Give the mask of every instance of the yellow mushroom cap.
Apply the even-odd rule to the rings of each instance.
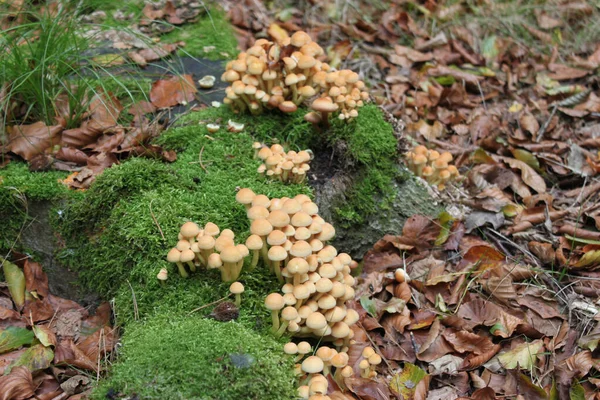
[[[252,234],[254,234],[262,237],[266,236],[273,230],[273,226],[270,224],[268,220],[264,219],[257,219],[252,222],[250,230]]]
[[[283,247],[279,246],[273,246],[269,249],[268,254],[268,256],[269,260],[274,261],[280,261],[284,260],[287,256],[287,253]]]
[[[227,245],[221,250],[220,254],[221,258],[224,263],[236,263],[242,259],[242,255],[238,249],[235,245]]]
[[[176,246],[176,248],[180,251],[182,251],[190,248],[191,245],[190,244],[188,240],[182,239],[183,240],[179,240]]]
[[[348,366],[347,366],[342,369],[341,375],[345,378],[351,377],[353,375],[353,371],[352,367]]]
[[[298,353],[298,346],[293,342],[289,342],[284,345],[284,352],[289,355],[293,355]]]
[[[181,252],[180,261],[183,262],[188,262],[194,260],[195,256],[195,254],[191,249],[187,249]]]
[[[173,248],[168,252],[167,257],[167,261],[172,263],[179,262],[180,260],[181,253],[177,248]]]
[[[244,292],[244,286],[242,283],[238,282],[234,282],[231,284],[229,289],[231,293],[236,294],[240,294]]]
[[[267,208],[270,206],[271,200],[265,195],[259,194],[254,197],[254,198],[252,202],[252,206],[261,206]]]
[[[344,317],[344,322],[349,326],[354,325],[359,319],[359,315],[357,311],[353,309],[347,309],[347,313],[345,319]]]
[[[235,197],[237,202],[244,205],[249,204],[251,204],[255,196],[255,194],[251,189],[247,188],[242,188],[237,192]]]
[[[364,359],[360,361],[359,366],[360,369],[365,369],[370,368],[370,363],[365,359]]]
[[[212,253],[208,258],[208,268],[211,269],[218,268],[222,267],[223,264],[220,255],[217,253]]]
[[[273,227],[280,228],[284,227],[290,223],[290,219],[289,215],[285,212],[281,210],[272,210],[267,219],[270,222]]]
[[[251,220],[262,219],[266,219],[269,215],[269,210],[266,208],[262,206],[252,206],[247,212],[247,217]]]
[[[279,230],[273,230],[267,237],[267,243],[272,246],[281,246],[287,241],[287,237],[283,231]]]
[[[213,236],[206,235],[199,238],[198,237],[197,245],[200,250],[208,250],[214,248],[215,244],[215,240]]]
[[[298,313],[295,307],[289,306],[287,306],[282,310],[281,315],[282,318],[287,321],[292,321],[294,320],[298,317]]]
[[[377,354],[372,354],[372,355],[368,357],[368,362],[372,365],[377,365],[381,363],[382,361],[382,357]]]
[[[250,235],[246,241],[246,245],[248,249],[253,250],[260,250],[263,246],[263,242],[259,235],[252,234],[254,235]]]
[[[222,252],[224,248],[229,246],[233,246],[235,245],[233,239],[227,236],[219,236],[215,241],[214,245],[214,249],[219,252]]]
[[[305,274],[309,271],[309,266],[306,260],[302,258],[296,257],[297,258],[293,258],[288,262],[287,267],[289,273],[292,274]]]
[[[327,112],[333,112],[339,109],[339,106],[331,100],[332,99],[327,97],[325,98],[319,98],[315,99],[311,105],[311,108],[316,111]]]
[[[302,363],[302,370],[307,373],[318,373],[322,371],[323,371],[324,365],[323,360],[316,356],[308,356]]]
[[[204,234],[206,235],[215,236],[219,234],[220,232],[220,230],[217,225],[211,222],[209,222],[205,225],[204,230]]]
[[[306,322],[305,322],[308,327],[315,330],[324,328],[327,324],[325,317],[322,313],[318,312],[313,312],[306,318]]]
[[[295,257],[299,257],[303,258],[308,256],[312,253],[312,249],[309,243],[301,240],[294,243],[291,250],[290,249],[290,254],[294,256]]]
[[[194,238],[197,236],[200,231],[200,229],[196,223],[190,221],[183,224],[180,230],[181,235],[185,238]]]
[[[266,308],[273,311],[276,310],[280,310],[285,306],[285,302],[282,296],[278,293],[272,293],[267,296],[265,300],[265,304]]]
[[[166,281],[168,278],[168,271],[166,268],[162,268],[157,275],[157,279],[162,281]]]
[[[298,353],[301,354],[306,354],[310,352],[311,352],[312,348],[310,344],[308,342],[304,341],[300,342],[299,342],[297,346],[298,348]]]

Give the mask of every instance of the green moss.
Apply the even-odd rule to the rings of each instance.
[[[146,399],[224,400],[251,399],[283,400],[296,398],[294,386],[293,361],[284,356],[279,343],[267,337],[261,336],[235,322],[223,323],[196,317],[172,318],[166,314],[152,319],[143,324],[139,323],[130,324],[123,338],[123,348],[122,361],[114,366],[108,379],[103,381],[91,398],[104,399],[109,389]]]
[[[334,121],[332,133],[328,135],[327,139],[332,146],[336,143],[342,141],[346,143],[346,162],[355,168],[355,179],[352,187],[346,191],[343,201],[334,206],[336,217],[335,223],[340,226],[347,227],[361,223],[377,210],[385,210],[394,199],[396,194],[392,185],[393,179],[403,179],[397,165],[397,140],[394,134],[392,126],[384,120],[381,110],[376,106],[371,104],[365,106],[361,109],[357,118],[349,123],[342,121]]]
[[[161,41],[165,43],[173,43],[181,41],[185,42],[186,46],[179,51],[180,55],[188,55],[215,60],[221,59],[226,60],[234,58],[237,54],[237,43],[232,26],[226,19],[225,13],[216,6],[209,6],[206,13],[201,16],[197,22],[180,26],[175,26],[174,30],[162,36]],[[204,50],[210,46],[209,52]]]

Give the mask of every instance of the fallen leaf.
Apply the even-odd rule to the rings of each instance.
[[[34,396],[36,387],[33,382],[31,371],[24,367],[14,367],[10,374],[0,377],[0,400],[26,400],[33,396]]]
[[[0,331],[0,354],[2,354],[19,348],[24,345],[28,345],[32,343],[35,336],[32,331],[24,328],[10,326],[7,329]]]
[[[508,164],[511,168],[520,169],[521,171],[521,177],[526,184],[539,193],[546,193],[546,185],[544,179],[532,168],[524,162],[522,161],[507,157],[497,156],[497,158]]]
[[[16,154],[28,161],[37,155],[43,153],[45,150],[58,143],[63,127],[59,125],[51,126],[47,126],[40,121],[30,125],[25,125],[11,126],[7,127],[8,137],[8,142],[6,146],[6,150]]]
[[[517,346],[511,350],[498,355],[498,360],[503,367],[507,369],[513,369],[518,368],[528,370],[534,366],[538,354],[543,352],[544,345],[542,340],[536,340],[529,343],[525,342]]]
[[[7,260],[3,260],[2,264],[5,280],[6,280],[11,297],[16,306],[18,310],[22,309],[25,303],[25,290],[26,282],[24,274],[22,270],[16,265],[12,263]]]
[[[194,81],[191,75],[186,74],[181,76],[175,76],[167,80],[160,80],[153,83],[150,95],[151,102],[158,108],[166,108],[192,101],[197,90],[195,86]]]
[[[428,383],[430,378],[425,371],[413,364],[405,362],[402,371],[392,377],[389,387],[392,391],[404,399],[414,399],[416,389],[419,383],[424,380]]]
[[[21,357],[14,361],[9,367],[10,368],[21,366],[25,367],[32,372],[48,368],[54,358],[54,352],[49,348],[41,344],[37,344],[27,349],[21,356]]]

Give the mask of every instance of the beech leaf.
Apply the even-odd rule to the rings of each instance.
[[[525,369],[529,369],[533,367],[535,363],[536,356],[543,351],[544,345],[542,340],[535,340],[535,341],[528,343],[527,342],[517,346],[513,349],[497,356],[498,360],[503,367],[507,369],[513,369],[518,368]]]
[[[11,326],[6,329],[1,331],[0,332],[0,354],[13,350],[17,349],[21,346],[31,344],[34,338],[34,333],[31,331],[25,328]]]
[[[428,376],[425,371],[413,364],[406,362],[402,371],[393,377],[390,383],[390,389],[401,396],[401,398],[408,399],[413,399],[418,385],[422,380]]]
[[[498,158],[507,164],[512,168],[521,170],[521,177],[526,184],[539,193],[545,193],[547,188],[544,179],[531,167],[526,163],[520,160],[515,159],[507,157],[498,156]]]
[[[6,281],[7,282],[10,294],[13,301],[19,310],[22,309],[25,303],[25,287],[26,283],[25,276],[22,270],[16,265],[4,259],[3,266],[3,270]]]

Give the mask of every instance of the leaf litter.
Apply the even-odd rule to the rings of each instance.
[[[3,308],[1,320],[8,322],[8,326],[0,325],[0,400],[20,400],[44,398],[77,399],[92,388],[90,379],[79,374],[83,369],[89,373],[100,374],[109,359],[118,339],[117,333],[110,323],[111,310],[108,303],[104,303],[98,307],[95,315],[90,315],[87,310],[74,302],[52,296],[49,291],[47,277],[39,264],[13,252],[14,262],[2,258],[2,267],[10,292],[0,292]],[[25,299],[24,307],[20,306],[22,299]]]
[[[384,360],[375,379],[354,378],[346,384],[355,398],[468,399],[521,398],[525,399],[594,398],[600,390],[600,360],[594,352],[600,340],[600,308],[596,302],[600,286],[600,184],[598,178],[600,161],[598,81],[593,77],[600,66],[600,46],[593,40],[575,51],[564,47],[559,35],[574,33],[566,25],[585,26],[599,13],[585,2],[565,1],[555,7],[535,9],[528,21],[518,20],[534,44],[529,48],[508,35],[486,32],[475,22],[464,25],[445,23],[460,15],[474,12],[472,3],[439,1],[396,2],[382,9],[361,2],[339,9],[334,2],[313,3],[302,10],[253,1],[223,2],[236,29],[241,49],[245,49],[266,32],[284,35],[301,27],[315,40],[329,44],[327,61],[336,67],[353,68],[371,82],[374,99],[388,112],[405,122],[408,139],[433,151],[452,153],[457,168],[465,172],[463,181],[440,192],[432,187],[432,193],[455,211],[434,220],[421,215],[409,218],[399,236],[385,235],[364,257],[354,306],[361,318],[348,354],[358,376],[358,357],[364,347],[373,345]],[[506,13],[509,3],[492,2],[475,11],[487,17]],[[411,279],[396,281],[395,270],[403,268]],[[348,398],[348,392],[329,392],[331,399]]]

